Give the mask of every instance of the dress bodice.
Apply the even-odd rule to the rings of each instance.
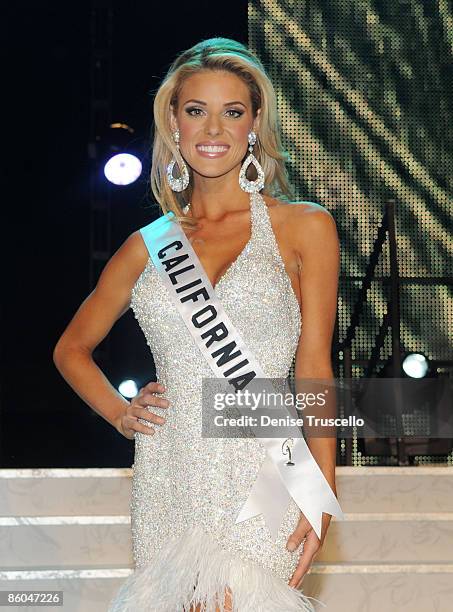
[[[250,199],[251,207],[251,236],[245,247],[216,284],[215,291],[229,317],[268,377],[282,378],[287,377],[300,335],[301,318],[299,305],[284,264],[272,226],[266,203],[260,194],[252,194]],[[131,307],[145,336],[154,358],[157,374],[164,378],[191,378],[200,376],[212,376],[212,372],[192,338],[153,263],[150,258],[132,290]]]

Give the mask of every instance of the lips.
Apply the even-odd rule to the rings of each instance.
[[[195,146],[199,154],[206,157],[216,157],[221,156],[227,153],[230,147],[224,143],[200,143]]]
[[[216,144],[206,143],[201,142],[200,144],[197,144],[197,149],[200,151],[205,151],[209,153],[220,153],[223,151],[228,151],[229,147],[229,145],[221,143]]]

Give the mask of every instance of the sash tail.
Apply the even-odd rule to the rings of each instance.
[[[236,519],[236,524],[262,513],[274,540],[277,536],[278,529],[282,521],[291,496],[313,528],[319,539],[321,540],[323,512],[335,516],[340,520],[345,520],[344,514],[335,495],[325,477],[311,453],[304,439],[298,438],[294,447],[293,454],[295,465],[289,468],[282,463],[278,455],[273,461],[271,456],[275,451],[275,442],[279,439],[261,439],[268,451],[257,478],[247,499]]]

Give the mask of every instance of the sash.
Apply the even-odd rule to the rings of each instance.
[[[274,387],[228,317],[190,242],[171,211],[144,227],[140,231],[154,265],[194,340],[217,378],[225,379],[237,389],[244,389],[256,377],[266,379],[267,391],[276,393]],[[262,513],[274,540],[292,497],[313,528],[319,539],[321,535],[323,511],[344,521],[344,516],[336,497],[297,427],[285,428],[293,438],[259,438],[266,450],[266,455],[254,484],[236,519],[235,525]],[[290,443],[290,461],[286,461],[288,443]],[[282,407],[281,414],[289,415],[287,409]]]

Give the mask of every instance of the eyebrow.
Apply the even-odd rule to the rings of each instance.
[[[187,100],[184,104],[192,103],[196,103],[205,106],[207,105],[207,103],[203,101],[194,99],[189,99],[191,100]],[[239,104],[245,107],[247,106],[242,102],[240,101],[232,101],[224,104],[224,106],[228,106],[236,104]]]

